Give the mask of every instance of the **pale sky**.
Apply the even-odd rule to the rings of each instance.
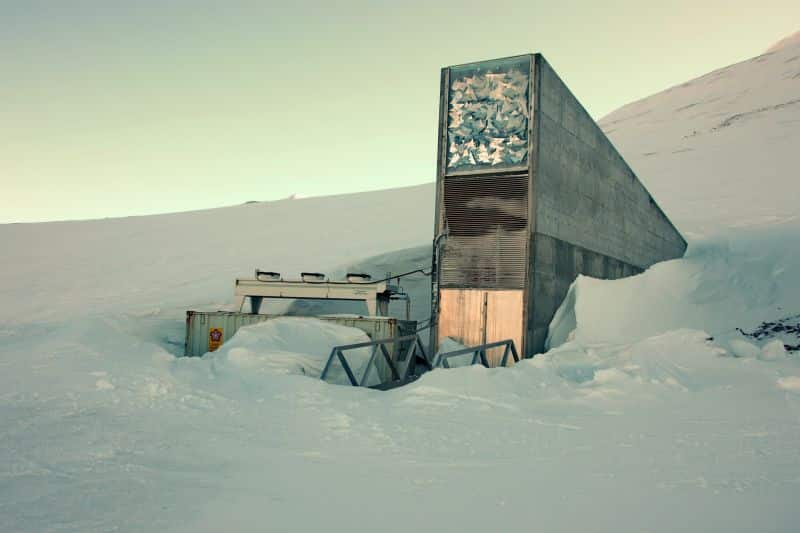
[[[597,119],[622,105],[723,66],[756,56],[776,41],[800,29],[800,1],[766,0],[751,2],[692,0],[650,1],[432,1],[292,2],[104,0],[0,0],[0,222],[97,218],[188,210],[283,198],[295,193],[311,196],[390,188],[429,182],[434,180],[439,69],[448,65],[531,52],[542,52],[592,115]]]

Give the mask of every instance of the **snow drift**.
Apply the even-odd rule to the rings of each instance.
[[[795,251],[800,248],[800,223],[764,230],[741,231],[735,239],[721,237],[693,242],[684,259],[661,263],[634,277],[611,281],[603,281],[581,276],[574,282],[564,302],[551,323],[548,340],[549,346],[555,347],[568,341],[576,341],[584,345],[623,344],[683,328],[704,330],[727,348],[729,339],[747,340],[736,329],[751,330],[764,320],[797,314],[800,297],[800,285],[796,282],[800,269],[800,258]]]
[[[226,374],[258,380],[265,374],[275,375],[284,374],[300,375],[319,379],[329,357],[332,347],[369,341],[369,337],[361,330],[311,318],[282,317],[240,328],[232,338],[216,351],[205,355],[202,362],[209,364],[209,370],[215,374]],[[348,362],[353,366],[352,370],[359,378],[363,376],[370,353],[367,348],[347,352]],[[335,384],[350,385],[344,370],[338,362],[332,368],[326,382]],[[178,363],[193,364],[192,358],[180,358]]]

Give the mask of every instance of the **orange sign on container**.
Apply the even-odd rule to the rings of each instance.
[[[223,343],[224,336],[223,333],[223,329],[218,327],[213,327],[209,329],[208,347],[209,351],[214,351],[218,349]]]

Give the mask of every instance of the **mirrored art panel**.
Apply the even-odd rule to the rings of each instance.
[[[495,60],[450,68],[450,83],[448,95],[447,154],[447,172],[524,167],[527,163],[528,144],[530,55],[512,58]]]

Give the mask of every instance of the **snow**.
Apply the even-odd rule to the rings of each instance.
[[[766,53],[770,53],[779,51],[785,48],[791,47],[800,44],[800,31],[798,31],[793,34],[777,42],[773,45],[767,49]]]
[[[276,374],[293,374],[320,379],[332,347],[370,341],[369,337],[361,330],[311,318],[284,317],[241,328],[231,340],[203,359],[215,373],[227,373],[239,377],[244,373],[250,378],[265,373]],[[347,353],[348,362],[357,376],[362,377],[370,354],[368,348]],[[328,383],[345,384],[349,383],[341,364],[333,365],[331,375],[326,378]],[[180,358],[179,362],[192,361],[187,358]]]
[[[728,348],[727,339],[747,340],[735,328],[750,330],[765,318],[777,318],[792,314],[800,300],[800,285],[795,281],[800,270],[800,257],[795,251],[800,248],[800,233],[796,224],[788,227],[739,229],[736,237],[718,237],[692,242],[683,259],[660,263],[641,275],[613,281],[604,281],[582,276],[574,282],[567,297],[551,323],[548,343],[552,348],[570,340],[586,344],[621,344],[684,328],[703,329]]]
[[[784,390],[789,391],[796,392],[800,392],[800,377],[796,376],[788,376],[790,377],[778,378],[777,383],[778,387]]]
[[[749,342],[735,338],[729,341],[731,354],[737,357],[748,357],[755,358],[761,356],[761,349],[757,346]]]
[[[90,309],[93,315],[116,310],[141,315],[163,316],[169,312],[206,305],[216,309],[230,303],[234,277],[252,276],[255,268],[281,272],[286,279],[299,278],[302,271],[330,271],[353,260],[415,246],[428,241],[433,216],[410,217],[401,230],[369,221],[387,220],[387,214],[412,205],[426,213],[432,210],[434,200],[427,185],[399,189],[358,194],[258,203],[196,212],[102,220],[0,225],[0,246],[3,250],[3,280],[0,286],[0,301],[15,303],[0,306],[0,325],[62,320],[68,315]]]
[[[798,221],[796,148],[800,139],[800,42],[795,41],[774,52],[723,68],[621,108],[600,120],[601,126],[673,221],[689,239],[718,233],[721,228],[741,228]]]
[[[785,358],[787,355],[787,351],[782,340],[772,340],[763,347],[760,357],[764,360],[769,361],[779,360]]]
[[[685,259],[662,263],[637,276],[615,282],[579,278],[550,328],[550,352],[507,369],[462,368],[433,371],[411,385],[387,392],[332,385],[316,379],[332,345],[364,338],[360,332],[310,319],[287,318],[248,326],[217,351],[202,358],[181,358],[185,308],[214,309],[231,305],[233,277],[250,274],[255,266],[294,275],[305,269],[340,274],[354,265],[377,275],[427,266],[432,227],[433,188],[428,186],[345,196],[259,203],[192,213],[96,221],[1,225],[0,328],[0,531],[489,531],[795,531],[800,514],[794,500],[800,477],[800,355],[787,349],[800,313],[800,219],[795,151],[800,133],[797,99],[800,48],[791,46],[724,69],[622,108],[603,120],[604,127],[670,217],[689,238],[690,248]],[[425,277],[409,281],[417,317],[425,318]]]

